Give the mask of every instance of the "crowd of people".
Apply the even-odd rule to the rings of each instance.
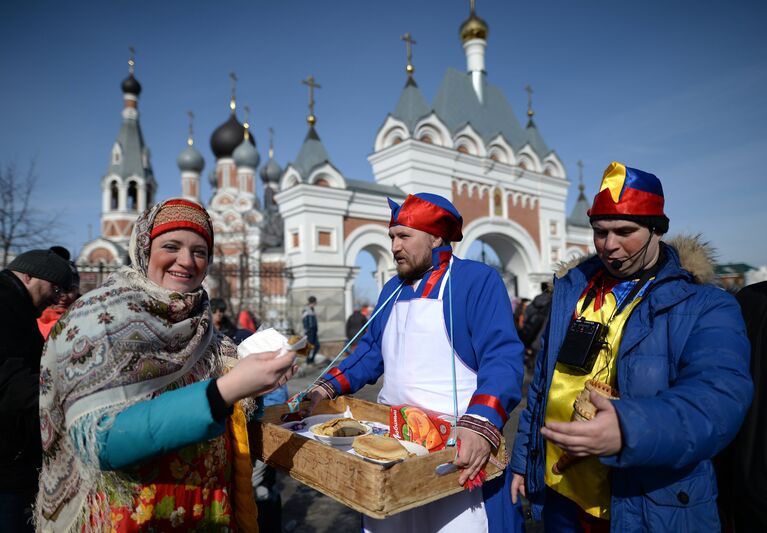
[[[431,193],[409,194],[401,205],[389,199],[391,249],[397,273],[383,286],[371,321],[360,307],[347,320],[347,340],[360,334],[344,361],[317,380],[307,395],[309,413],[321,401],[354,392],[383,377],[379,403],[411,405],[446,414],[453,422],[459,485],[476,487],[381,520],[361,517],[365,532],[510,532],[523,530],[522,497],[547,531],[762,531],[767,529],[762,367],[767,310],[767,282],[743,290],[736,298],[712,285],[712,250],[698,238],[661,239],[669,229],[662,183],[655,175],[614,162],[606,170],[589,212],[596,254],[562,268],[534,299],[512,303],[499,273],[484,264],[455,257],[451,243],[462,241],[463,216],[449,200]],[[62,247],[22,252],[0,274],[0,410],[7,434],[0,442],[0,522],[7,531],[281,530],[281,506],[273,470],[249,456],[247,423],[268,405],[287,401],[287,381],[296,373],[295,354],[261,353],[238,359],[236,345],[259,328],[256,316],[246,312],[233,321],[222,298],[210,298],[202,285],[213,257],[214,233],[207,211],[192,201],[171,198],[150,208],[135,222],[129,248],[130,262],[98,288],[80,296],[78,269]],[[504,425],[522,398],[526,360],[532,377],[505,473],[486,481],[483,470],[502,442]],[[301,316],[313,360],[320,346],[316,297],[310,296]]]

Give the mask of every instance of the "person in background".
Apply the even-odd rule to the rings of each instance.
[[[754,383],[754,397],[744,422],[734,441],[716,460],[720,502],[725,530],[738,532],[767,532],[767,322],[767,281],[745,286],[737,293],[736,298],[741,308],[751,345],[750,373]]]
[[[238,328],[245,329],[254,332],[258,330],[262,322],[257,318],[253,312],[247,309],[243,309],[238,316]]]
[[[359,306],[357,306],[348,318],[346,322],[346,334],[347,342],[353,338],[366,324],[367,318],[363,315]],[[359,338],[351,347],[350,345],[350,350],[353,351],[359,341]]]
[[[0,440],[0,529],[7,531],[32,531],[32,508],[37,490],[37,478],[42,456],[39,413],[40,363],[44,340],[35,320],[46,307],[58,300],[64,289],[71,285],[71,272],[69,263],[51,250],[31,250],[18,255],[0,274],[0,417],[4,433]]]
[[[550,285],[547,281],[541,284],[541,293],[536,296],[533,300],[526,305],[521,329],[519,331],[520,340],[525,344],[526,352],[526,365],[531,369],[534,365],[536,355],[540,349],[540,338],[545,328],[549,315],[552,297]]]
[[[716,481],[711,459],[734,438],[750,402],[753,388],[748,372],[749,349],[744,324],[735,298],[708,282],[714,277],[710,250],[695,238],[683,238],[668,244],[660,240],[668,229],[662,184],[656,176],[613,161],[605,170],[600,189],[588,211],[597,255],[557,274],[554,283],[551,313],[542,340],[525,410],[521,413],[509,469],[513,474],[512,499],[525,495],[531,502],[534,519],[542,518],[547,531],[568,532],[591,531],[719,531],[716,501]],[[573,418],[574,408],[582,417]]]
[[[227,303],[221,298],[212,298],[210,302],[213,324],[217,331],[235,341],[238,332],[238,329],[229,317],[227,313]],[[238,344],[240,342],[234,341]]]
[[[251,410],[248,399],[284,384],[296,372],[294,352],[278,358],[278,352],[253,354],[237,361],[235,344],[213,328],[208,296],[202,285],[212,258],[214,238],[210,217],[201,205],[184,199],[172,199],[155,205],[137,218],[129,244],[130,266],[122,267],[101,286],[80,299],[52,330],[40,368],[40,430],[42,434],[43,461],[36,507],[36,528],[46,531],[127,530],[257,530],[256,508],[253,496],[245,411]]]
[[[37,320],[39,329],[44,338],[47,339],[51,329],[59,319],[67,310],[80,296],[80,277],[75,263],[69,260],[70,256],[69,252],[64,248],[59,246],[50,247],[50,250],[56,253],[69,262],[71,271],[72,281],[70,287],[63,290],[54,304],[46,308]]]
[[[516,334],[508,292],[499,274],[483,263],[454,257],[451,243],[462,240],[462,217],[453,204],[443,197],[428,192],[408,196],[401,206],[389,199],[391,211],[389,233],[397,274],[385,284],[376,307],[382,310],[369,326],[353,353],[319,380],[308,396],[313,406],[321,399],[354,392],[383,376],[384,384],[378,398],[379,403],[390,405],[411,405],[450,415],[458,411],[456,438],[460,443],[453,463],[461,469],[457,482],[465,486],[469,480],[475,480],[501,442],[503,428],[510,413],[520,400],[523,375],[523,347]],[[380,520],[364,517],[365,531],[406,533],[424,531],[509,533],[521,530],[522,518],[518,508],[513,508],[505,475],[482,484],[479,490],[466,490],[424,506]]]
[[[302,322],[307,341],[314,346],[307,357],[307,364],[313,364],[316,356],[319,351],[320,345],[318,334],[318,323],[315,311],[317,300],[315,296],[308,296],[307,304],[302,311]]]
[[[530,298],[515,298],[512,303],[514,320],[515,326],[518,333],[519,333],[523,326],[524,322],[524,316],[525,310],[530,301]]]

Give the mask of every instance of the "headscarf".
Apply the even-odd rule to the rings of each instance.
[[[388,199],[391,212],[389,227],[401,225],[416,229],[438,237],[442,237],[445,243],[461,241],[463,236],[461,231],[463,220],[460,214],[453,204],[443,197],[435,194],[427,193],[419,193],[408,196],[401,206],[392,200]]]
[[[89,529],[88,517],[108,511],[110,503],[105,493],[117,501],[132,502],[135,483],[122,471],[104,472],[98,469],[97,433],[108,429],[116,415],[131,405],[154,397],[162,392],[220,375],[227,357],[236,357],[236,346],[213,333],[207,293],[203,288],[184,294],[165,289],[147,278],[152,229],[158,215],[168,202],[163,202],[142,214],[135,223],[129,246],[131,265],[118,270],[102,286],[80,298],[53,328],[41,361],[40,390],[40,409],[43,455],[36,514],[38,528]]]

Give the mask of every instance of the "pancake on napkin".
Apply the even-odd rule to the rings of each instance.
[[[413,455],[406,450],[399,440],[394,438],[371,434],[358,437],[353,440],[352,447],[355,452],[362,456],[372,459],[382,461],[393,461],[401,459],[405,459]]]

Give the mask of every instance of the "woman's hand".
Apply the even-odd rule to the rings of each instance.
[[[526,498],[525,480],[524,476],[513,472],[513,476],[511,486],[511,495],[512,503],[516,504],[520,495]]]
[[[254,354],[242,359],[226,374],[217,379],[217,385],[221,396],[228,405],[232,405],[238,400],[246,397],[262,395],[286,383],[297,370],[295,363],[295,352],[290,352],[278,358],[279,351]]]

